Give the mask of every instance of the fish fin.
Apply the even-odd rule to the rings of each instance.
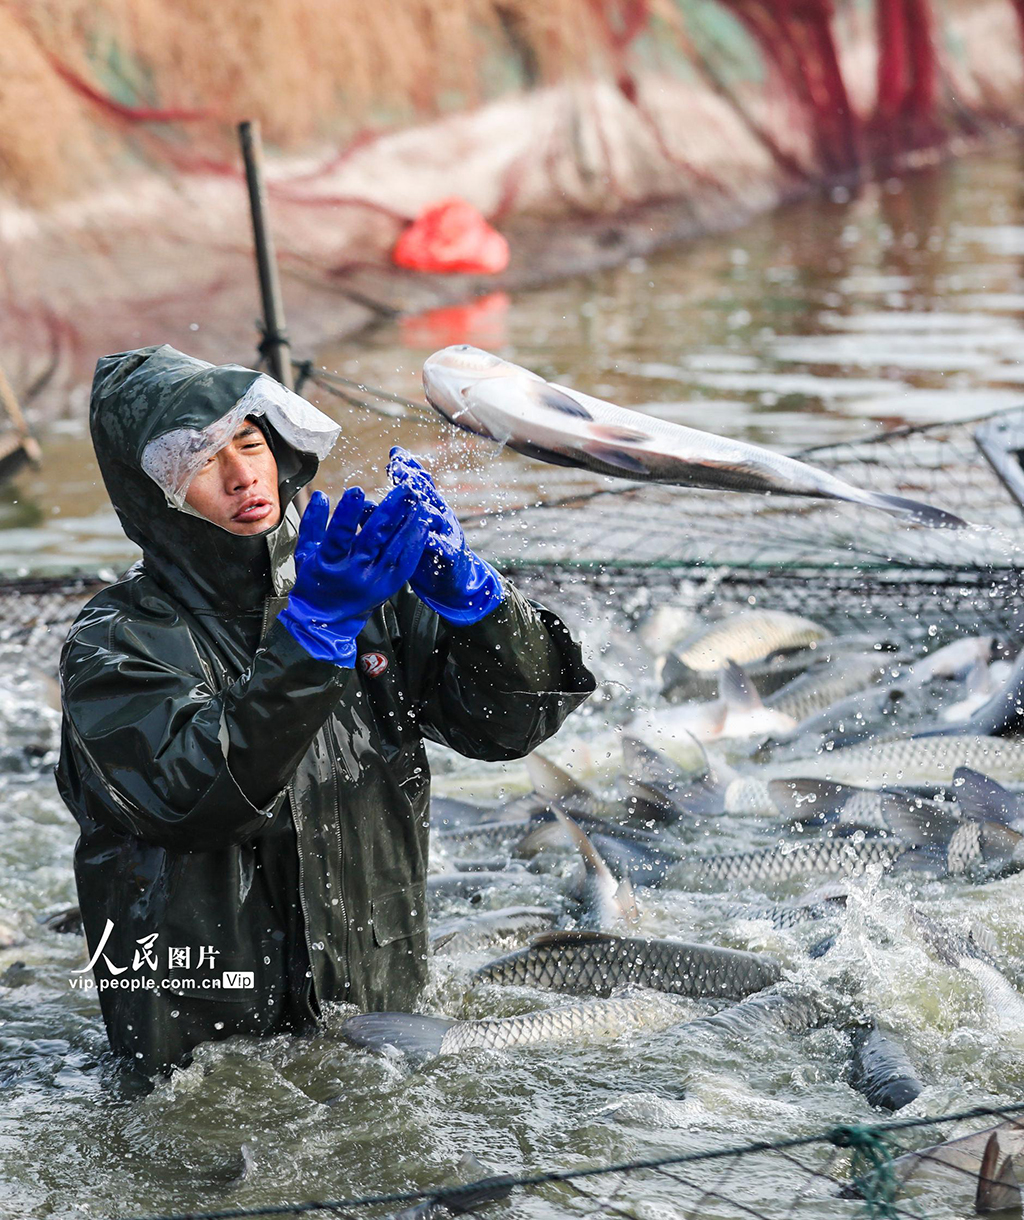
[[[468,1184],[464,1186],[457,1185],[440,1189],[433,1198],[442,1210],[441,1214],[449,1213],[454,1216],[473,1214],[479,1208],[487,1204],[501,1201],[510,1197],[515,1183],[509,1178],[495,1176],[481,1181]]]
[[[574,800],[593,799],[593,793],[588,787],[575,779],[565,770],[540,753],[534,752],[527,756],[526,761],[527,772],[536,792],[547,800],[570,803]]]
[[[465,396],[471,408],[475,404],[489,406],[514,416],[521,415],[524,393],[530,395],[537,404],[565,416],[591,421],[593,417],[589,410],[563,389],[531,376],[527,379],[502,377],[483,379],[477,382]],[[512,438],[507,438],[506,443],[510,443]]]
[[[640,784],[658,784],[670,788],[684,785],[690,777],[682,768],[662,752],[634,737],[623,732],[621,740],[624,762],[631,776],[636,778]]]
[[[435,1056],[440,1054],[444,1036],[457,1022],[453,1020],[399,1012],[376,1012],[353,1016],[342,1024],[342,1034],[355,1045],[376,1051],[383,1051],[390,1047],[403,1053],[418,1056]]]
[[[726,786],[735,780],[743,778],[738,771],[727,763],[723,757],[716,753],[713,757],[691,734],[688,734],[701,750],[706,761],[706,772],[709,777]]]
[[[923,873],[928,876],[934,876],[949,872],[948,863],[949,856],[947,851],[936,845],[925,845],[925,846],[909,848],[901,853],[894,863],[899,869]]]
[[[898,516],[909,518],[916,524],[932,528],[948,528],[955,529],[966,528],[969,523],[955,514],[914,499],[877,492],[858,489],[856,497],[850,496],[851,502],[860,503],[870,507],[874,507]]]
[[[438,954],[458,935],[458,931],[454,929],[446,932],[441,932],[430,938],[430,948],[432,954]]]
[[[881,812],[890,830],[910,846],[917,847],[931,844],[939,846],[947,845],[959,827],[959,820],[952,814],[927,801],[902,794],[884,793],[881,797]]]
[[[561,848],[572,845],[572,840],[568,836],[566,828],[556,820],[542,820],[524,835],[514,847],[513,854],[519,859],[530,859],[546,848]]]
[[[807,951],[808,956],[813,959],[820,959],[829,953],[834,947],[838,938],[836,933],[830,933],[810,946]]]
[[[614,444],[623,443],[640,443],[651,439],[649,434],[635,428],[628,428],[623,426],[595,423],[593,427],[588,430],[591,436],[599,440],[610,442]]]
[[[596,460],[630,474],[639,475],[648,475],[648,469],[645,463],[636,456],[606,442],[588,439],[581,442],[580,446],[588,455]]]
[[[627,925],[634,925],[640,922],[641,913],[631,881],[627,876],[620,881],[615,893],[614,900],[621,911],[623,918]]]
[[[1020,1184],[1015,1172],[1012,1153],[1000,1161],[1001,1150],[997,1134],[993,1132],[988,1139],[979,1169],[975,1205],[976,1213],[983,1214],[1020,1208],[1022,1200]]]
[[[972,921],[968,930],[967,941],[971,954],[981,960],[987,960],[992,965],[999,955],[999,948],[998,943],[990,930],[976,921]]]
[[[674,649],[670,649],[659,657],[656,663],[656,675],[659,682],[661,695],[667,698],[677,695],[687,695],[693,693],[696,684],[703,676],[686,664]]]
[[[592,414],[580,403],[568,394],[551,385],[545,385],[536,389],[541,402],[544,406],[561,414],[590,421],[594,420]]]
[[[857,787],[812,778],[772,779],[768,784],[769,794],[782,814],[794,822],[807,824],[820,820],[826,822],[834,820],[841,812],[848,801],[860,791]]]
[[[706,774],[679,788],[675,796],[676,803],[681,810],[690,815],[711,814],[720,814],[724,812],[726,787],[714,774]]]
[[[613,934],[594,930],[576,929],[574,930],[559,930],[542,933],[532,939],[530,943],[531,948],[543,946],[574,945],[583,943],[606,942],[612,943],[623,939]]]
[[[582,858],[585,867],[588,873],[592,873],[603,877],[611,877],[610,871],[606,863],[585,832],[567,815],[557,808],[554,811],[557,820]]]
[[[728,660],[725,665],[719,672],[719,699],[729,708],[745,712],[755,711],[764,707],[763,701],[752,681],[743,669],[734,660]]]
[[[1010,824],[1019,816],[1019,797],[1005,788],[997,782],[972,768],[961,766],[954,771],[952,788],[956,802],[966,817]]]
[[[1013,859],[1019,850],[1024,837],[1020,832],[1000,822],[982,821],[977,823],[979,828],[982,859],[987,864],[1003,864]]]

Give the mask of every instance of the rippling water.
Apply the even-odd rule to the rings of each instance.
[[[76,832],[49,779],[57,728],[53,681],[41,659],[8,650],[0,659],[0,935],[14,944],[0,952],[0,1210],[13,1215],[104,1215],[252,1205],[434,1185],[471,1151],[494,1173],[569,1166],[811,1131],[878,1116],[844,1081],[849,1041],[833,1029],[757,1042],[686,1030],[636,1034],[610,1045],[467,1054],[419,1068],[354,1050],[339,1038],[340,1012],[321,1036],[204,1047],[193,1065],[141,1098],[124,1091],[104,1063],[105,1040],[95,999],[68,987],[68,972],[84,963],[82,941],[42,929],[39,919],[75,898],[71,861]],[[414,320],[319,354],[321,362],[350,377],[414,397],[423,354],[449,341],[478,342],[559,381],[683,422],[786,448],[867,435],[896,423],[966,418],[1019,402],[1024,391],[1024,216],[1017,151],[962,162],[867,190],[858,198],[817,199],[764,218],[744,231],[510,300],[491,300],[475,313]],[[764,923],[722,922],[711,906],[676,891],[641,892],[645,931],[771,951],[824,995],[887,1015],[928,1085],[909,1113],[927,1113],[1019,1098],[1024,1076],[1024,1030],[1001,1028],[971,979],[935,961],[912,926],[910,902],[951,919],[976,919],[993,932],[1005,956],[1020,957],[1024,877],[994,883],[870,881],[852,899],[834,952],[816,963],[803,952],[821,929],[777,932]],[[0,502],[0,561],[6,569],[124,564],[131,556],[99,484],[81,413],[42,431],[46,463]],[[377,486],[390,443],[430,455],[463,505],[554,493],[589,481],[447,433],[431,420],[385,420],[321,399],[347,426],[341,457],[324,471],[323,486],[333,492],[355,477]],[[437,957],[427,1010],[457,1016],[507,1014],[551,1002],[541,994],[468,989],[468,971],[490,954]],[[605,751],[607,704],[597,703],[562,732],[555,750],[580,765],[615,770]],[[493,796],[525,785],[522,768],[454,767],[437,755],[438,790]],[[788,1198],[797,1184],[784,1162],[737,1170],[733,1191],[748,1198]],[[679,1188],[660,1178],[621,1187],[645,1216],[681,1215]],[[546,1215],[582,1206],[559,1188],[513,1204],[515,1214]],[[486,901],[550,901],[551,889],[532,877]],[[818,1200],[803,1213],[849,1215],[854,1205]],[[741,826],[722,824],[707,840],[743,838]],[[701,1214],[736,1215],[734,1208],[706,1203]],[[635,690],[650,691],[652,678],[633,672]]]

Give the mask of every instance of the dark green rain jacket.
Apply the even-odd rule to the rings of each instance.
[[[450,627],[406,589],[373,614],[358,641],[360,659],[352,670],[311,658],[276,619],[294,575],[295,493],[316,474],[317,460],[292,448],[267,426],[279,467],[282,524],[260,536],[239,536],[170,505],[139,463],[148,440],[180,427],[204,428],[230,411],[258,374],[238,366],[208,366],[165,345],[105,357],[97,365],[91,404],[92,437],[107,490],[126,532],[142,549],[144,559],[82,609],[60,658],[64,728],[57,777],[60,792],[81,827],[74,869],[91,960],[113,924],[93,970],[111,1046],[147,1075],[186,1061],[200,1040],[310,1027],[325,1001],[351,1002],[362,1009],[409,1009],[427,975],[426,902],[429,777],[424,736],[472,757],[497,761],[522,756],[543,742],[594,689],[594,680],[560,619],[506,585],[503,603],[474,627]],[[252,974],[252,987],[215,987],[225,974]]]

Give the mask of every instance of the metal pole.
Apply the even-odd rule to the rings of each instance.
[[[259,121],[241,121],[238,128],[247,181],[263,312],[264,338],[261,351],[266,357],[272,375],[289,389],[293,388],[290,345],[285,326],[285,319],[273,239],[267,220],[266,194],[263,169],[263,151]]]
[[[284,310],[273,238],[267,219],[267,206],[263,164],[263,150],[259,120],[241,121],[238,129],[247,182],[263,313],[264,338],[260,351],[265,354],[271,374],[288,389],[294,389],[289,338],[286,331]],[[310,495],[308,487],[299,490],[294,499],[295,506],[301,514],[308,503]]]

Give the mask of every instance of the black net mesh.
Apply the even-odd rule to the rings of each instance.
[[[612,1165],[586,1165],[529,1174],[480,1177],[420,1191],[191,1214],[189,1220],[322,1213],[380,1220],[438,1220],[450,1216],[511,1217],[622,1217],[626,1220],[743,1220],[789,1220],[793,1217],[835,1218],[876,1217],[956,1218],[989,1212],[1020,1215],[1020,1193],[1016,1175],[1024,1139],[1020,1103],[932,1117],[839,1127],[796,1138],[729,1144],[710,1134],[693,1133],[692,1148]],[[187,1220],[184,1216],[147,1217],[147,1220]]]
[[[752,603],[804,613],[827,625],[856,630],[884,626],[889,633],[911,640],[926,634],[990,631],[1016,636],[1021,612],[1017,583],[1024,563],[1024,479],[1018,455],[1024,448],[1024,407],[983,420],[901,429],[872,439],[818,447],[798,455],[862,488],[914,497],[963,516],[974,528],[958,531],[928,530],[877,510],[825,501],[695,491],[649,484],[621,484],[560,500],[479,514],[464,522],[472,546],[514,577],[523,591],[564,606],[585,594],[597,596],[627,618],[655,605],[678,604],[713,617]],[[78,575],[64,579],[9,581],[0,586],[0,640],[33,645],[47,654],[58,647],[80,604],[105,582]]]
[[[669,601],[698,610],[726,611],[740,604],[764,604],[858,627],[883,622],[901,635],[912,637],[938,622],[952,631],[1015,630],[1018,613],[1017,582],[1024,560],[1022,507],[1014,489],[1021,472],[1014,445],[1024,422],[1024,410],[1014,410],[988,420],[903,429],[871,439],[808,449],[798,455],[862,488],[920,499],[966,518],[974,528],[958,531],[925,529],[879,511],[834,502],[695,491],[648,484],[631,484],[559,501],[480,515],[466,523],[471,542],[535,595],[567,596],[584,582],[616,592],[626,613]]]

